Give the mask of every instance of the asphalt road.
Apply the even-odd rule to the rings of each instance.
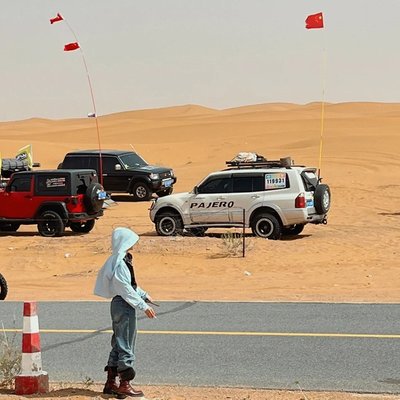
[[[203,386],[222,386],[288,389],[325,390],[382,393],[400,393],[400,304],[394,304],[259,303],[204,302],[163,302],[158,309],[158,318],[153,321],[139,315],[139,334],[137,346],[137,384],[161,384]],[[83,382],[90,379],[101,383],[106,375],[103,371],[110,347],[109,302],[39,302],[38,310],[41,335],[43,368],[49,373],[50,380]],[[21,343],[20,330],[22,326],[22,302],[0,302],[0,320],[10,340],[14,339],[17,346]]]

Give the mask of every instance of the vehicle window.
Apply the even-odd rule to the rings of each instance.
[[[35,185],[35,194],[38,195],[61,195],[61,196],[69,194],[68,188],[70,183],[70,178],[68,174],[48,174],[44,175],[37,175]]]
[[[272,172],[270,173],[266,173],[264,182],[265,186],[265,190],[273,190],[289,188],[290,187],[289,180],[286,172]]]
[[[318,179],[314,171],[303,171],[303,173],[301,175],[306,191],[314,191],[316,187],[318,184]]]
[[[102,157],[102,167],[103,173],[106,172],[114,172],[115,170],[115,166],[116,164],[120,164],[119,160],[115,157]]]
[[[232,191],[232,179],[229,177],[225,177],[221,178],[211,178],[205,182],[205,183],[198,187],[198,193],[228,193]]]
[[[17,176],[12,180],[11,185],[11,192],[29,192],[31,187],[31,184],[32,176]]]
[[[128,153],[130,154],[126,154],[119,157],[121,160],[124,167],[128,169],[130,168],[134,168],[146,166],[148,165],[138,154],[134,153]]]
[[[63,168],[69,169],[74,168],[88,168],[88,162],[89,162],[87,157],[80,157],[72,156],[70,157],[66,157],[63,163]]]
[[[240,176],[236,177],[233,177],[233,191],[234,193],[243,192],[251,192],[252,190],[252,183],[253,177],[249,176]]]
[[[252,191],[254,192],[258,191],[262,191],[265,189],[264,182],[264,177],[262,176],[254,176],[252,181],[253,185],[253,187]]]

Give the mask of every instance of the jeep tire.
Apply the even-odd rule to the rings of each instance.
[[[263,238],[267,239],[278,240],[281,238],[282,230],[281,226],[277,218],[271,214],[267,213],[260,213],[253,218],[251,222],[251,228],[254,235]]]
[[[133,196],[135,201],[142,201],[149,200],[152,194],[152,193],[146,183],[138,182],[133,185],[132,190],[131,192]]]
[[[0,274],[0,300],[4,300],[6,297],[8,292],[8,288],[7,283],[4,277]]]
[[[167,212],[169,213],[162,213],[156,217],[155,224],[156,230],[159,236],[172,236],[181,235],[183,232],[183,223],[181,218],[178,214],[174,214]]]
[[[104,201],[103,199],[99,199],[98,194],[100,192],[104,190],[102,185],[98,183],[91,183],[88,187],[86,191],[85,202],[86,202],[86,206],[90,214],[91,213],[96,213],[102,209]]]
[[[76,233],[89,233],[93,228],[95,224],[95,219],[91,219],[83,222],[71,222],[70,225],[71,230]]]
[[[314,206],[318,214],[325,214],[329,211],[331,202],[331,195],[329,186],[325,184],[319,184],[316,188],[314,195]]]
[[[61,217],[58,213],[54,211],[49,210],[43,212],[39,217],[39,221],[37,225],[38,226],[38,230],[41,235],[45,237],[53,237],[62,236],[65,229],[65,225]]]

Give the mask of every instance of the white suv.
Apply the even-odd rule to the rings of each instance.
[[[270,239],[280,239],[282,235],[298,235],[307,223],[326,224],[331,201],[331,193],[328,185],[322,184],[316,174],[316,168],[294,165],[289,156],[276,161],[269,161],[258,155],[255,162],[227,161],[227,169],[210,174],[190,192],[174,194],[154,200],[150,209],[150,217],[159,235],[166,236],[182,234],[184,230],[196,236],[202,236],[208,228],[215,227],[251,227],[253,234],[260,237]]]

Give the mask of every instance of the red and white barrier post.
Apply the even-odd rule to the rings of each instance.
[[[22,361],[21,372],[15,379],[15,393],[18,395],[27,395],[39,393],[47,393],[49,390],[49,381],[47,372],[42,370],[41,352],[39,326],[37,311],[37,306],[36,302],[24,302],[23,321],[22,344]]]

